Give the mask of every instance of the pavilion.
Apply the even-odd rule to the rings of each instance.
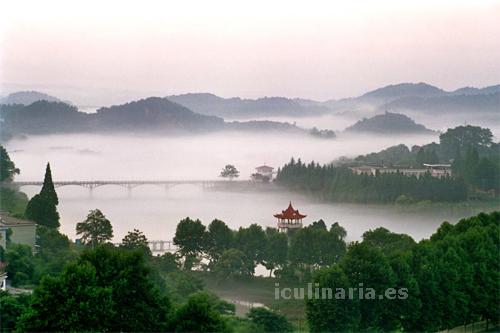
[[[300,229],[302,226],[302,219],[306,217],[307,215],[300,214],[298,210],[294,209],[290,201],[288,208],[280,213],[274,215],[274,217],[278,219],[278,223],[277,226],[279,231],[286,231],[292,229]]]

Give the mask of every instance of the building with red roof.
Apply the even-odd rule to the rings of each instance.
[[[302,219],[308,216],[302,214],[297,210],[293,208],[293,207],[290,201],[288,208],[277,214],[274,214],[274,217],[278,219],[278,225],[277,223],[278,230],[283,231],[290,229],[298,229],[302,227]]]

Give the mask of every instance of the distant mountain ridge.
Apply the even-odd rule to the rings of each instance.
[[[433,131],[420,124],[418,124],[413,120],[407,116],[402,114],[385,112],[387,113],[376,115],[370,118],[365,118],[357,122],[345,130],[346,132],[357,133],[371,133],[388,135],[397,134],[428,134],[433,133]]]
[[[236,122],[226,122],[220,117],[198,114],[183,106],[164,98],[156,97],[152,97],[124,104],[101,108],[95,113],[90,113],[79,112],[76,107],[60,102],[38,101],[26,106],[21,104],[7,105],[0,105],[0,113],[2,129],[14,134],[41,134],[81,132],[107,133],[111,132],[144,133],[199,133],[208,131],[233,130],[268,131],[273,130],[280,131],[307,132],[306,130],[299,128],[292,124],[266,121]]]
[[[315,101],[302,99],[293,99],[282,97],[266,97],[255,99],[243,99],[238,97],[228,98],[224,98],[208,93],[187,93],[187,94],[167,96],[167,98],[172,101],[181,104],[198,113],[208,115],[214,115],[226,118],[241,118],[271,116],[302,116],[309,115],[321,112],[327,112],[328,108]]]
[[[357,98],[361,99],[393,99],[411,96],[427,97],[441,95],[447,93],[444,90],[428,84],[422,82],[418,83],[404,83],[392,85],[387,86],[370,91]]]
[[[61,100],[56,97],[41,92],[35,91],[18,91],[20,92],[15,92],[8,95],[6,97],[0,98],[0,104],[11,104],[9,105],[16,104],[29,105],[37,101],[45,100],[51,102],[61,102]]]
[[[394,84],[372,90],[357,97],[345,98],[336,100],[318,101],[302,98],[268,97],[253,99],[247,99],[238,97],[226,98],[220,97],[210,93],[191,93],[167,96],[166,99],[183,106],[196,113],[209,116],[215,116],[227,119],[254,119],[274,117],[288,117],[292,118],[312,116],[319,116],[333,113],[348,114],[352,116],[364,116],[376,114],[385,111],[407,114],[413,116],[417,113],[428,114],[436,112],[449,114],[460,113],[470,116],[471,121],[483,114],[491,115],[500,112],[500,85],[494,85],[482,88],[470,87],[463,87],[450,92],[423,82],[418,83],[404,83]],[[0,100],[0,104],[19,104],[28,105],[37,100],[60,101],[57,97],[34,91],[25,91],[11,94]]]

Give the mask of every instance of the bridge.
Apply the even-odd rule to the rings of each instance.
[[[177,250],[177,246],[174,245],[172,241],[154,240],[150,241],[147,242],[152,253],[153,253],[175,252]]]
[[[176,252],[178,248],[177,246],[173,244],[173,241],[169,240],[151,240],[149,241],[148,242],[148,246],[152,253],[155,254],[162,254],[166,252]],[[118,246],[119,246],[123,243],[113,243],[113,245]]]
[[[214,188],[217,184],[242,183],[249,182],[242,180],[235,180],[231,181],[225,180],[94,180],[84,181],[72,180],[70,181],[53,181],[54,187],[73,186],[79,186],[87,188],[91,190],[98,187],[111,185],[124,187],[130,190],[136,187],[144,185],[152,185],[164,187],[167,189],[174,186],[181,185],[193,185],[200,186],[204,189]],[[43,181],[14,181],[14,182],[3,184],[3,185],[20,187],[27,186],[43,186]]]

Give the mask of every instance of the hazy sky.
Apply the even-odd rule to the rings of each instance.
[[[17,89],[37,88],[52,93],[63,93],[65,98],[89,99],[89,103],[149,94],[165,95],[188,92],[211,92],[223,96],[299,96],[324,100],[355,95],[391,83],[424,81],[449,90],[468,85],[483,86],[500,83],[500,1],[352,1],[145,1],[2,1],[0,20],[0,83],[4,93]]]

